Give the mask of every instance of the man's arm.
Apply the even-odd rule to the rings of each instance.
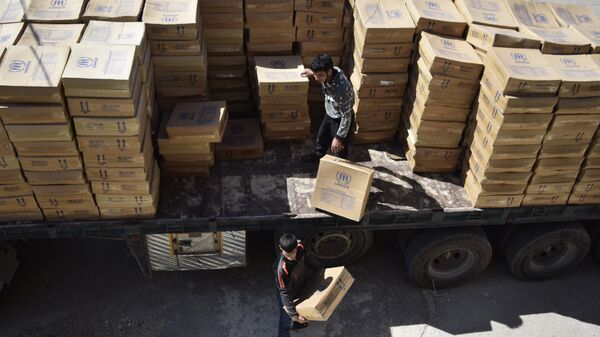
[[[285,310],[291,318],[295,321],[302,323],[308,321],[303,317],[298,314],[291,298],[288,292],[289,278],[281,270],[277,270],[277,285],[279,293],[280,298]]]
[[[346,138],[350,129],[352,117],[354,101],[354,92],[350,84],[347,80],[346,83],[339,89],[339,93],[336,95],[335,99],[338,106],[341,117],[340,124],[335,137],[340,139],[339,140]]]

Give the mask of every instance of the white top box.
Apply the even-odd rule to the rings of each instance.
[[[143,0],[90,0],[88,3],[82,18],[86,22],[92,20],[126,21],[137,21],[141,13],[143,4]]]
[[[62,23],[74,23],[79,22],[84,8],[85,0],[29,0],[31,1],[25,12],[25,21],[31,22]]]
[[[355,4],[355,19],[359,29],[362,34],[362,40],[368,43],[391,43],[412,42],[413,37],[416,26],[412,20],[404,2],[400,0],[357,0]]]
[[[198,24],[198,0],[147,0],[143,12],[143,22],[147,24],[164,25]]]
[[[25,11],[29,3],[29,0],[2,0],[0,3],[0,23],[12,23],[21,22],[25,14]]]
[[[559,92],[559,97],[596,97],[600,96],[600,66],[588,55],[547,55],[546,59],[553,68],[558,72],[561,77],[562,83]]]
[[[554,16],[552,9],[548,3],[531,1],[517,0],[504,0],[508,6],[511,13],[518,24],[521,25],[533,27],[548,28],[557,28],[561,26]]]
[[[83,24],[49,24],[29,23],[18,42],[17,45],[42,46],[48,45],[53,46],[70,46],[75,44],[79,41],[85,25]]]
[[[17,40],[20,36],[25,24],[21,22],[20,23],[16,23],[0,24],[0,49],[14,45]]]
[[[129,45],[138,46],[138,57],[143,58],[144,49],[146,48],[147,41],[145,31],[145,24],[141,22],[120,22],[98,21],[93,20],[88,23],[79,44],[86,45]]]
[[[596,28],[600,29],[600,18],[595,14],[591,8],[573,4],[550,3],[553,12],[562,26],[577,26],[589,28]]]
[[[510,12],[506,3],[502,1],[480,0],[455,0],[455,4],[457,8],[465,18],[469,24],[473,24],[473,23],[503,28],[513,29],[517,29],[517,24]]]

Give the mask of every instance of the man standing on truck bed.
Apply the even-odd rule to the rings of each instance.
[[[278,291],[278,304],[280,313],[278,337],[284,337],[289,336],[289,330],[299,329],[307,326],[308,322],[304,317],[300,316],[296,310],[294,302],[299,296],[303,290],[304,286],[310,284],[313,277],[319,275],[318,272],[322,271],[322,267],[318,260],[304,248],[303,244],[294,234],[286,233],[281,236],[279,240],[279,248],[281,252],[277,258],[273,267],[276,278],[276,287]]]
[[[313,76],[322,86],[322,91],[324,94],[326,115],[325,115],[318,132],[316,143],[314,160],[317,160],[324,156],[330,148],[332,154],[338,157],[347,159],[352,134],[354,131],[354,118],[353,107],[355,98],[353,89],[351,83],[341,69],[334,65],[330,56],[326,54],[320,54],[313,59],[311,67],[304,70],[300,75],[308,77]]]

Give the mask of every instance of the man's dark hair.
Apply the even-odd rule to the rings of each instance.
[[[324,71],[326,72],[333,69],[333,61],[331,57],[327,54],[319,54],[312,60],[311,69],[313,72],[317,72]]]
[[[281,236],[279,240],[279,244],[284,251],[288,253],[291,253],[297,246],[297,239],[295,235],[291,233],[286,233]]]

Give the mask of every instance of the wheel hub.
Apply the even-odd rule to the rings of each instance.
[[[476,260],[475,255],[472,251],[463,249],[453,249],[445,251],[438,255],[429,262],[427,269],[428,274],[435,279],[449,279],[468,272],[473,266]]]
[[[352,245],[352,237],[350,233],[346,232],[322,232],[315,235],[311,240],[311,249],[318,258],[329,259],[333,259],[341,257],[348,253]]]

